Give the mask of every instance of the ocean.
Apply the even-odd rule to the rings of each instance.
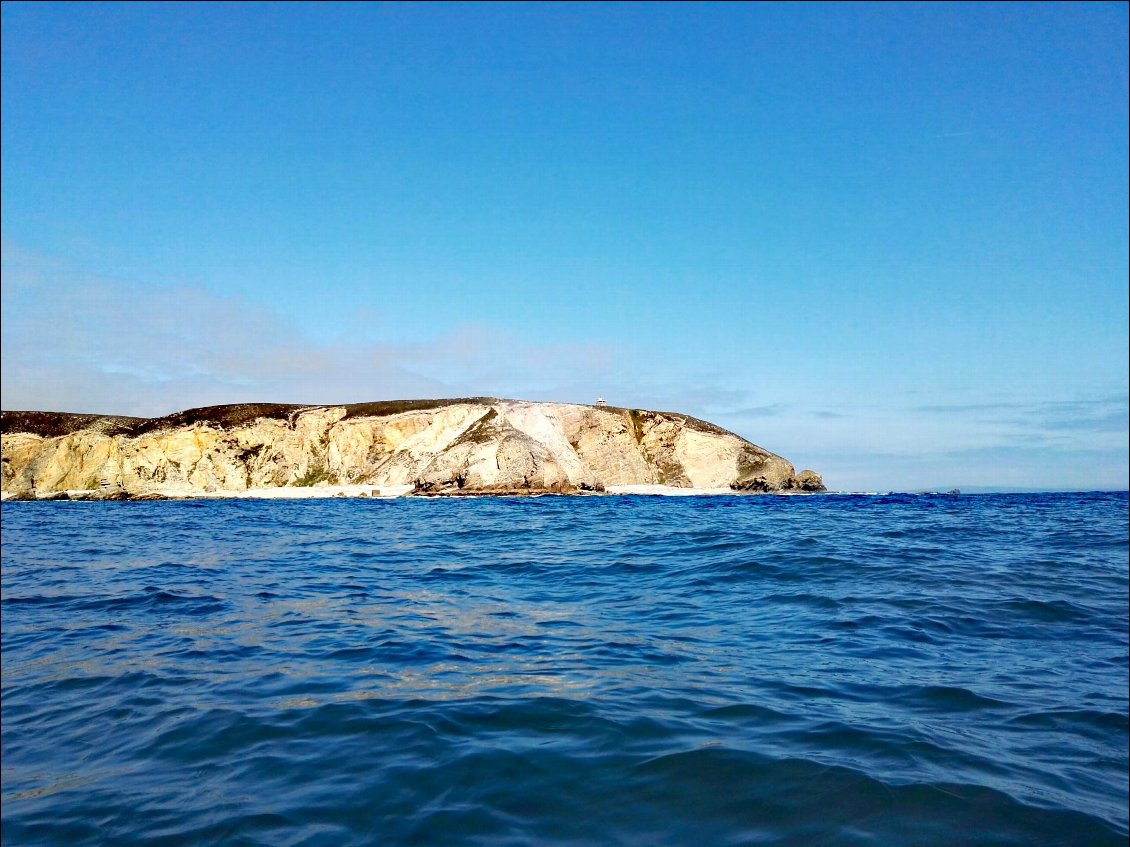
[[[368,500],[7,503],[2,508],[2,842],[13,845],[1126,845],[1128,830],[1128,494],[654,497],[638,496]]]

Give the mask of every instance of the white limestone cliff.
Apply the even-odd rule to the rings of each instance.
[[[251,405],[201,408],[154,420],[4,411],[0,470],[4,495],[41,497],[63,491],[93,491],[105,496],[146,497],[179,496],[269,488],[337,485],[408,486],[423,494],[577,492],[630,484],[768,491],[824,490],[818,475],[808,470],[797,474],[790,462],[712,424],[679,414],[607,407],[474,398],[469,400],[396,402],[316,407]]]

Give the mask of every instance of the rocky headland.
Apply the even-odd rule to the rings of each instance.
[[[787,460],[708,422],[681,414],[614,407],[471,398],[463,399],[392,401],[333,406],[246,404],[198,408],[155,419],[45,412],[0,412],[0,470],[4,499],[154,499],[212,496],[247,496],[259,491],[298,497],[336,487],[338,495],[375,496],[407,493],[426,496],[564,494],[599,492],[626,485],[778,493],[824,491],[820,475],[808,470],[797,473]]]

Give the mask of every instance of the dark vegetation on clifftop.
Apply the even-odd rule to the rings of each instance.
[[[66,435],[84,429],[95,429],[107,435],[131,433],[135,427],[146,422],[144,418],[51,412],[27,411],[2,411],[0,415],[0,433],[28,433],[45,437],[56,437]]]
[[[304,410],[322,408],[346,408],[346,417],[382,417],[406,412],[428,410],[460,403],[485,403],[496,402],[493,397],[377,401],[352,404],[329,404],[325,405],[258,403],[223,405],[194,408],[156,418],[142,418],[58,412],[23,411],[0,411],[0,433],[24,432],[45,437],[56,437],[95,427],[107,435],[121,434],[135,436],[152,431],[204,424],[220,429],[228,429],[251,423],[260,418],[290,421],[295,414]]]
[[[390,400],[350,404],[327,404],[323,405],[260,403],[221,405],[189,409],[161,417],[151,418],[41,411],[0,411],[0,433],[27,433],[47,438],[60,437],[85,429],[94,429],[108,436],[117,435],[137,436],[148,432],[202,424],[221,429],[229,429],[251,423],[260,418],[291,421],[300,411],[322,408],[345,408],[347,418],[388,416],[408,412],[432,410],[452,405],[471,403],[486,405],[505,401],[490,397]],[[592,406],[596,410],[610,414],[629,415],[639,440],[641,415],[659,415],[678,420],[691,429],[714,434],[733,434],[723,428],[703,420],[674,412],[646,412],[642,410],[611,406]]]

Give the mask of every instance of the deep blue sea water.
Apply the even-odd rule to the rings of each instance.
[[[960,496],[550,497],[532,499],[13,503],[2,506],[2,844],[532,845],[1125,845],[1128,831],[1128,502],[1124,493]]]

